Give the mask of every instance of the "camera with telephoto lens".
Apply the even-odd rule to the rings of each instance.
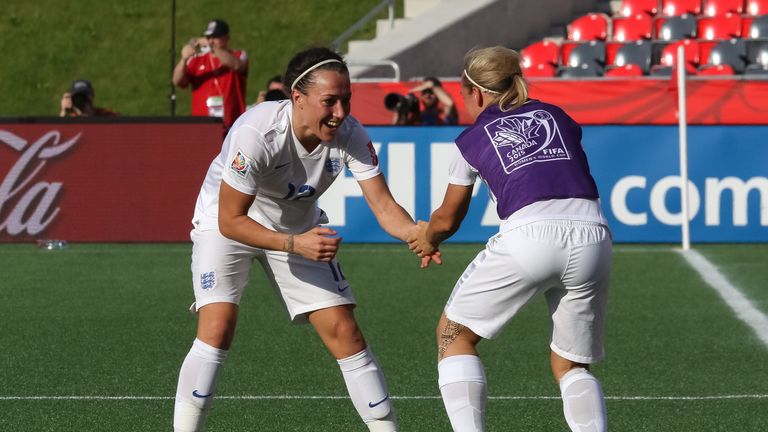
[[[85,110],[90,98],[87,94],[81,93],[76,93],[71,96],[72,105],[81,111]]]
[[[418,98],[412,94],[401,95],[393,92],[387,94],[384,99],[385,108],[389,111],[396,112],[401,115],[418,114],[420,111]]]

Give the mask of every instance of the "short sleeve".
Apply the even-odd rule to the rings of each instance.
[[[227,156],[223,170],[222,180],[235,189],[245,194],[255,196],[258,190],[258,181],[260,169],[267,164],[268,157],[263,136],[251,127],[245,126],[240,126],[233,132]]]
[[[478,173],[464,158],[458,148],[454,146],[454,154],[449,167],[449,174],[448,179],[450,184],[465,186],[469,186],[474,184],[477,178]]]
[[[349,170],[357,181],[365,180],[376,176],[381,173],[377,154],[369,136],[361,124],[356,122],[352,130],[347,146],[347,158],[345,162]]]

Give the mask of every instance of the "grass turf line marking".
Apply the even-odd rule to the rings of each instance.
[[[768,347],[768,316],[753,306],[751,302],[733,285],[729,282],[721,272],[701,254],[691,248],[689,251],[679,251],[690,265],[701,275],[705,282],[715,289],[720,295],[728,306],[735,312],[736,316],[754,330],[759,339]]]
[[[110,401],[175,400],[174,396],[0,396],[0,401]],[[605,400],[624,401],[698,401],[721,400],[756,399],[768,399],[768,394],[746,394],[742,395],[680,396],[605,396]],[[216,396],[216,400],[342,400],[348,400],[349,396],[275,395],[242,395],[240,396]],[[560,400],[560,396],[489,396],[488,400],[514,400],[523,401],[546,400]],[[400,400],[439,400],[441,396],[392,396],[391,399]]]

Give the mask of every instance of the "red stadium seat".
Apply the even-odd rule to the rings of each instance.
[[[705,16],[716,16],[723,15],[730,13],[742,14],[744,11],[744,0],[705,0],[704,13]]]
[[[684,56],[687,72],[695,74],[700,62],[698,41],[690,39],[687,39],[675,42],[668,45],[663,49],[660,61],[660,65],[669,67],[673,67],[676,65],[677,57],[677,52],[678,46],[682,45],[684,48]]]
[[[560,54],[560,47],[558,43],[547,40],[543,40],[534,43],[522,49],[520,52],[524,68],[530,68],[544,64],[555,65],[558,63]]]
[[[590,13],[576,19],[568,25],[567,39],[573,41],[604,40],[608,38],[610,23],[610,19],[606,14],[600,13]]]
[[[667,16],[679,16],[687,13],[688,14],[698,15],[702,13],[702,0],[662,0],[662,9],[661,14]]]
[[[702,63],[706,61],[709,57],[710,53],[715,46],[722,42],[718,40],[707,40],[699,39],[697,40],[699,47],[699,57]]]
[[[543,63],[535,65],[528,67],[523,67],[523,76],[527,78],[536,77],[553,77],[556,75],[557,69],[554,65],[547,63]]]
[[[703,76],[725,76],[734,75],[734,70],[728,65],[711,65],[702,67],[698,72],[698,75]]]
[[[606,52],[606,65],[613,65],[616,55],[621,48],[626,44],[622,42],[611,41],[613,42],[609,42],[605,44]]]
[[[622,77],[643,76],[643,71],[641,67],[637,65],[633,64],[626,64],[628,65],[611,67],[605,71],[604,76],[609,77]]]
[[[768,14],[768,0],[747,0],[746,3],[745,13],[751,16],[755,16],[759,15]]]
[[[612,39],[619,42],[632,41],[644,39],[652,39],[653,21],[652,16],[645,14],[638,14],[631,17],[618,17],[613,19],[612,24]]]
[[[632,17],[638,14],[656,15],[659,10],[659,0],[623,0],[619,9],[619,15],[625,17]]]
[[[743,38],[748,38],[750,33],[750,27],[752,22],[754,18],[750,16],[743,16],[742,19],[742,28],[741,33]]]
[[[716,40],[727,39],[735,37],[741,37],[742,27],[742,19],[740,15],[733,13],[724,14],[726,15],[699,18],[697,25],[697,34],[700,39],[709,40]]]

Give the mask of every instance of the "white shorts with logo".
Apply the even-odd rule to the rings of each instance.
[[[196,303],[195,310],[211,303],[224,302],[239,304],[245,287],[249,280],[250,273],[254,260],[259,261],[278,296],[284,304],[291,319],[297,323],[307,322],[306,313],[333,306],[348,304],[356,304],[354,297],[339,264],[335,259],[330,262],[313,261],[296,254],[262,249],[251,247],[224,237],[218,230],[202,230],[192,229],[191,234],[193,245],[191,266]]]
[[[467,268],[455,286],[445,308],[447,318],[467,327],[479,336],[490,339],[496,337],[510,320],[539,293],[544,293],[548,303],[553,326],[550,348],[557,354],[572,361],[587,364],[597,362],[604,357],[603,341],[607,294],[610,276],[612,241],[608,227],[599,223],[563,220],[546,220],[513,227],[495,235]]]

